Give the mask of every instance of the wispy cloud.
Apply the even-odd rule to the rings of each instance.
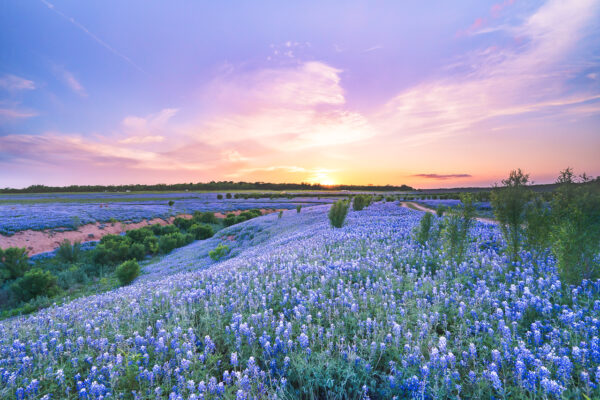
[[[383,49],[383,45],[379,44],[375,45],[366,49],[363,51],[364,53],[371,52],[376,50]]]
[[[439,138],[466,133],[477,124],[492,118],[524,115],[551,111],[555,114],[572,110],[598,98],[599,93],[591,87],[574,90],[567,85],[567,80],[585,73],[590,67],[589,62],[581,62],[576,51],[580,42],[586,35],[585,29],[598,15],[598,3],[591,0],[574,0],[569,2],[550,1],[541,7],[521,24],[510,28],[509,33],[521,39],[505,47],[490,47],[482,51],[470,53],[450,72],[452,76],[422,83],[397,95],[387,103],[377,117],[381,131],[402,137],[405,143],[415,145],[425,144]]]
[[[450,179],[469,178],[473,176],[470,174],[466,174],[462,173],[464,174],[415,174],[410,176],[415,177],[436,180],[446,180]]]
[[[6,108],[0,108],[0,121],[5,120],[20,119],[33,117],[39,115],[35,112],[31,111],[26,111],[14,109]]]
[[[88,95],[84,87],[74,75],[73,73],[69,71],[64,68],[56,66],[55,68],[56,74],[60,80],[62,80],[66,86],[70,88],[73,92],[82,97],[87,97]]]
[[[86,27],[77,21],[73,18],[68,16],[56,8],[55,5],[45,0],[39,0],[52,11],[66,20],[86,34],[90,38],[113,54],[122,59],[139,71],[145,73],[145,71],[135,63],[128,57],[115,49],[86,28]]]
[[[6,74],[0,78],[0,88],[11,91],[32,90],[36,88],[35,84],[33,81],[10,74]]]

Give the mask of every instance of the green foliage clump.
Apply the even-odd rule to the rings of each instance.
[[[118,279],[121,285],[124,286],[129,284],[138,277],[141,271],[139,264],[134,260],[129,260],[124,262],[118,266],[115,272]]]
[[[332,226],[336,228],[341,228],[343,225],[348,212],[349,206],[349,201],[341,199],[335,202],[331,207],[328,214],[329,219]]]
[[[473,224],[475,211],[473,203],[473,197],[471,193],[466,193],[461,196],[462,206],[456,210],[453,210],[445,219],[443,224],[442,233],[444,239],[446,254],[453,260],[459,263],[463,261],[465,256],[469,240],[469,231]]]
[[[134,243],[130,246],[129,251],[129,257],[136,260],[140,261],[144,259],[147,253],[146,248],[143,243]]]
[[[196,223],[201,222],[199,223],[217,224],[218,220],[214,213],[210,212],[195,212],[193,218],[193,222]]]
[[[359,211],[370,205],[370,204],[372,200],[372,196],[368,195],[358,195],[354,197],[353,202],[353,208],[355,211]]]
[[[436,213],[437,217],[441,218],[444,214],[447,209],[446,206],[442,205],[441,205],[436,209]]]
[[[551,238],[553,243],[552,250],[557,259],[559,272],[565,283],[578,284],[584,279],[593,280],[600,277],[600,268],[598,255],[600,251],[600,183],[598,182],[575,185],[572,177],[572,173],[568,167],[560,176],[558,182],[562,185],[555,194],[551,204],[554,226],[551,232]]]
[[[223,195],[222,194],[218,194],[217,197],[217,199],[221,200],[222,198],[223,200]]]
[[[154,254],[158,253],[159,249],[158,244],[158,239],[156,236],[152,235],[152,236],[145,237],[143,241],[143,244],[147,253]]]
[[[227,214],[225,219],[223,221],[224,225],[227,227],[231,226],[237,223],[235,214]]]
[[[508,246],[508,252],[513,260],[517,259],[520,248],[521,238],[523,234],[523,226],[525,222],[526,207],[531,195],[531,190],[527,187],[529,182],[529,175],[522,172],[521,169],[510,171],[509,177],[501,182],[504,186],[493,190],[491,194],[491,202],[495,215]]]
[[[528,203],[525,209],[524,227],[525,241],[528,248],[540,252],[550,246],[551,240],[552,219],[551,210],[548,204],[542,200],[539,196]]]
[[[18,279],[11,285],[11,289],[20,300],[27,301],[42,295],[50,297],[58,294],[57,277],[48,271],[43,270],[39,268],[34,268],[24,273],[22,277]]]
[[[174,249],[182,246],[186,244],[186,238],[180,231],[175,233],[171,233],[161,236],[158,241],[158,245],[160,253],[166,254],[170,252]]]
[[[194,235],[195,239],[200,240],[208,239],[214,235],[214,231],[211,225],[201,223],[199,224],[195,224],[190,227],[189,232],[190,233]]]
[[[227,199],[231,199],[232,197],[231,193],[227,193],[226,196]]]
[[[430,212],[426,212],[421,219],[415,235],[415,239],[419,244],[424,245],[429,241],[430,236],[433,223],[433,216]]]
[[[28,262],[27,251],[25,248],[10,247],[5,250],[0,252],[0,278],[4,277],[4,279],[9,280],[16,279],[23,276],[28,271],[30,267]]]
[[[300,213],[302,208],[302,205],[297,205],[296,208],[297,213]]]
[[[69,240],[65,239],[60,245],[57,251],[57,255],[62,261],[72,263],[77,262],[81,255],[81,246],[80,242],[74,242],[72,245]]]
[[[178,217],[174,219],[173,224],[180,229],[187,230],[193,225],[195,221],[192,219]]]
[[[230,249],[228,245],[219,244],[216,248],[210,251],[209,252],[209,257],[215,261],[217,261],[228,255],[230,253]]]
[[[172,207],[174,205],[174,201],[173,200],[169,200],[168,205],[170,207]]]
[[[279,211],[278,215],[278,219],[281,219],[283,215],[283,211]]]

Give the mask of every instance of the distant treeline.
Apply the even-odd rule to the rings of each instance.
[[[279,191],[292,190],[338,190],[361,191],[414,191],[412,187],[405,185],[396,186],[390,185],[381,186],[361,185],[350,185],[324,186],[319,184],[301,183],[278,183],[256,182],[212,181],[208,183],[155,184],[151,185],[134,184],[130,185],[80,185],[62,186],[58,187],[41,185],[34,185],[21,189],[8,188],[0,189],[0,193],[55,193],[78,192],[103,192],[150,191],[216,191],[239,190],[275,190]]]

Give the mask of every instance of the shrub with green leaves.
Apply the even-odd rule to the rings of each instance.
[[[300,213],[302,208],[302,205],[297,205],[296,208],[297,213]]]
[[[121,285],[124,286],[129,284],[135,280],[139,275],[141,273],[141,269],[138,263],[134,260],[129,260],[124,262],[118,266],[115,272],[118,279]]]
[[[330,209],[328,215],[331,225],[336,228],[341,228],[343,225],[348,212],[349,206],[349,201],[342,199],[340,199],[333,204]]]
[[[372,197],[373,196],[366,195],[362,195],[362,194],[354,197],[353,202],[353,208],[355,211],[359,211],[363,209],[369,205],[371,201]]]
[[[214,235],[214,231],[211,225],[201,223],[199,224],[195,224],[190,227],[189,232],[189,233],[193,234],[196,240],[202,240],[207,239],[213,236]]]
[[[219,244],[216,248],[210,251],[209,250],[209,255],[212,260],[217,261],[227,256],[230,252],[230,249],[228,245]]]
[[[193,225],[195,221],[192,219],[178,217],[174,219],[173,224],[180,229],[187,230]]]
[[[49,297],[56,295],[58,291],[57,281],[57,277],[48,271],[38,268],[34,268],[24,273],[22,277],[18,279],[11,285],[11,289],[21,301],[27,301],[38,296],[43,295]]]
[[[72,245],[69,240],[65,239],[60,245],[57,251],[57,255],[62,261],[72,263],[77,262],[81,255],[81,246],[80,242],[74,242]]]
[[[531,195],[531,190],[527,187],[529,182],[529,175],[522,172],[521,169],[510,171],[509,177],[502,181],[504,187],[495,188],[491,194],[491,204],[495,215],[507,244],[507,249],[509,254],[513,260],[517,259],[520,248],[521,238],[523,234],[523,226],[525,222],[525,217],[526,207]]]
[[[579,284],[583,279],[594,280],[600,278],[599,256],[600,252],[600,182],[575,185],[571,182],[558,182],[562,184],[555,194],[551,205],[554,224],[551,235],[553,252],[557,259],[560,276],[566,283]]]
[[[171,252],[174,249],[182,246],[186,243],[186,239],[184,235],[178,232],[161,236],[158,241],[159,251],[164,254]]]
[[[469,240],[469,231],[473,224],[475,211],[472,194],[468,193],[461,195],[462,206],[453,211],[444,219],[442,231],[442,235],[444,239],[444,247],[449,258],[459,263],[463,261],[465,256]]]
[[[433,215],[427,211],[422,217],[420,221],[419,225],[416,230],[415,240],[421,245],[425,245],[429,240],[433,223]]]
[[[146,255],[146,247],[141,243],[134,243],[130,246],[129,251],[129,258],[134,259],[140,261],[144,259]]]
[[[441,205],[436,209],[436,213],[437,217],[441,218],[444,214],[447,209],[446,206],[442,205]]]
[[[193,218],[193,222],[196,223],[201,222],[199,223],[217,224],[218,220],[214,213],[210,212],[195,212]]]
[[[4,279],[15,279],[23,276],[28,271],[30,267],[28,262],[27,251],[25,248],[10,247],[0,253],[0,269],[5,271],[1,274],[7,277]]]
[[[525,222],[524,227],[525,241],[528,248],[537,251],[542,251],[550,246],[551,242],[552,218],[550,206],[538,196],[527,204],[525,211]]]

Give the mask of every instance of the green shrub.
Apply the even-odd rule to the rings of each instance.
[[[59,272],[57,275],[58,284],[61,288],[66,289],[72,288],[76,284],[83,284],[87,282],[89,278],[88,277],[84,270],[76,265],[72,265],[69,269]]]
[[[170,207],[172,207],[174,205],[174,201],[173,200],[169,200],[168,205]]]
[[[165,254],[170,252],[174,249],[182,246],[186,244],[186,237],[179,232],[175,233],[171,233],[160,237],[158,243],[159,251]]]
[[[0,271],[3,270],[2,275],[6,277],[5,279],[16,279],[23,276],[28,271],[30,267],[28,262],[27,251],[25,248],[9,247],[0,254]]]
[[[134,260],[129,260],[124,262],[118,266],[115,272],[118,279],[121,285],[124,286],[129,284],[138,277],[141,271],[139,264]]]
[[[446,206],[442,205],[440,205],[436,210],[436,215],[441,218],[446,210],[447,209]]]
[[[214,231],[211,225],[205,224],[193,224],[189,230],[189,233],[193,234],[195,239],[200,240],[208,239],[214,235]]]
[[[127,231],[126,236],[130,238],[133,242],[138,243],[143,243],[146,238],[149,237],[154,236],[154,233],[152,229],[148,227],[142,227],[144,228],[135,229]]]
[[[302,205],[297,205],[296,208],[297,213],[300,213],[302,208]]]
[[[283,211],[279,211],[278,215],[278,219],[281,219],[283,215]]]
[[[328,214],[329,219],[332,226],[337,228],[341,228],[344,223],[346,216],[348,212],[349,204],[347,200],[342,199],[335,202],[331,207]]]
[[[445,250],[450,259],[454,260],[459,263],[463,261],[465,256],[469,240],[469,231],[473,223],[475,209],[473,205],[473,196],[467,193],[461,196],[462,206],[456,210],[452,210],[449,216],[445,217],[442,233],[445,243]]]
[[[228,214],[224,220],[223,221],[225,226],[228,227],[233,225],[237,223],[236,220],[236,216],[233,214]]]
[[[177,233],[179,233],[179,229],[174,225],[163,225],[165,226],[161,226],[159,231],[158,235],[167,235]]]
[[[525,211],[525,226],[524,230],[527,247],[534,250],[541,251],[550,246],[550,235],[552,228],[552,218],[550,208],[540,197],[538,197],[527,204]]]
[[[217,224],[218,220],[214,213],[210,212],[194,212],[193,222],[196,223],[201,222],[199,223]]]
[[[99,245],[93,250],[92,257],[93,262],[98,265],[103,265],[116,264],[125,260],[129,259],[129,250],[133,240],[130,237],[122,235],[106,235],[101,240]]]
[[[361,194],[354,197],[353,202],[353,208],[355,211],[359,211],[370,205],[373,196]]]
[[[210,251],[209,252],[209,257],[215,261],[217,261],[221,259],[229,254],[230,250],[229,246],[221,244],[219,244],[216,248]]]
[[[579,284],[583,279],[594,280],[600,277],[599,252],[600,254],[600,181],[593,183],[576,185],[570,182],[558,182],[562,184],[555,194],[551,205],[553,220],[555,225],[551,232],[551,238],[553,243],[552,250],[557,259],[557,266],[562,280],[570,284]]]
[[[231,193],[227,193],[226,196],[227,199],[231,199],[232,197]]]
[[[433,225],[433,215],[427,211],[422,217],[418,228],[416,231],[415,239],[419,244],[424,245],[427,243],[430,237],[432,225]]]
[[[140,261],[144,259],[146,255],[146,248],[144,244],[140,243],[134,243],[130,246],[129,251],[129,258],[134,259]]]
[[[16,280],[16,282],[11,285],[11,289],[20,300],[27,301],[38,296],[43,295],[51,297],[58,293],[57,281],[57,277],[53,275],[48,271],[45,271],[39,268],[34,268],[24,273],[22,277]]]
[[[491,194],[491,204],[495,215],[508,246],[507,250],[513,260],[517,259],[520,248],[521,238],[523,233],[522,230],[525,220],[525,214],[526,206],[531,195],[531,192],[527,186],[529,182],[529,175],[524,173],[519,169],[511,171],[508,178],[502,181],[503,187],[494,189]]]
[[[176,227],[180,229],[187,230],[194,224],[194,220],[180,217],[178,217],[174,219],[173,223]]]
[[[72,245],[69,240],[65,239],[60,245],[57,251],[57,256],[61,261],[72,263],[77,262],[80,257],[81,253],[81,246],[80,242],[74,242]]]
[[[158,243],[158,239],[156,236],[152,235],[145,238],[144,239],[143,243],[146,252],[152,254],[156,254],[159,250]]]
[[[223,195],[222,194],[218,194],[217,197],[217,199],[221,200],[222,198],[223,200]]]

